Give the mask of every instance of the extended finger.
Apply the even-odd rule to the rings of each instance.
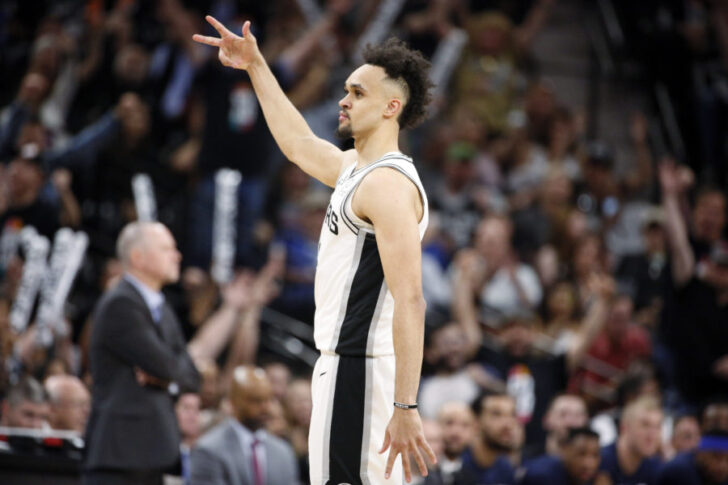
[[[405,479],[407,483],[411,482],[411,470],[409,453],[407,451],[403,451],[401,454],[403,468],[405,476]]]
[[[209,14],[205,18],[218,32],[223,37],[227,35],[233,35],[223,24]]]
[[[399,451],[394,450],[394,448],[392,448],[389,453],[385,470],[385,479],[389,479],[390,477],[394,462]]]
[[[218,38],[200,35],[201,34],[194,34],[192,38],[194,41],[215,47],[220,47],[222,40]]]
[[[426,464],[424,460],[417,447],[413,447],[412,454],[419,469],[421,476],[427,476],[428,472]]]
[[[427,455],[429,460],[432,464],[437,464],[437,457],[426,440],[421,436],[418,440],[419,447],[423,449]]]
[[[250,28],[251,22],[249,21],[245,21],[242,28],[242,33],[244,38],[247,37],[252,37],[251,33],[250,32]]]

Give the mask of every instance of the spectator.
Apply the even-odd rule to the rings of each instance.
[[[545,454],[552,456],[561,456],[562,452],[571,429],[585,427],[588,423],[588,414],[585,401],[580,396],[573,394],[561,394],[554,397],[546,412],[543,421],[543,426],[547,433],[544,450]]]
[[[728,317],[728,252],[720,241],[721,232],[725,223],[725,199],[723,195],[713,191],[703,192],[698,195],[690,224],[683,220],[680,210],[680,203],[688,184],[689,176],[668,160],[660,165],[660,178],[663,195],[663,205],[666,215],[666,226],[671,254],[672,277],[675,287],[662,329],[663,334],[676,362],[681,362],[675,367],[677,388],[689,403],[700,403],[712,395],[728,392],[728,357],[725,350],[728,346],[728,335],[724,323]],[[687,226],[692,228],[690,235]]]
[[[432,331],[429,337],[425,352],[425,361],[431,365],[434,370],[434,375],[423,378],[419,394],[420,412],[423,417],[432,419],[436,417],[442,405],[449,401],[472,402],[479,394],[481,387],[498,387],[499,383],[494,379],[478,364],[467,365],[468,360],[472,357],[472,347],[467,344],[465,333],[460,325],[451,323]]]
[[[660,462],[656,456],[659,451],[661,442],[661,429],[663,413],[658,401],[652,398],[645,397],[635,400],[624,408],[620,425],[620,433],[616,442],[602,449],[600,469],[608,474],[613,483],[628,485],[644,484],[649,485],[656,483]]]
[[[200,413],[200,396],[196,393],[185,393],[179,396],[175,405],[175,411],[181,436],[180,451],[181,476],[184,481],[188,481],[190,477],[190,454],[202,432]]]
[[[83,435],[85,431],[90,410],[91,396],[85,385],[77,377],[70,375],[54,375],[45,380],[45,389],[49,396],[50,410],[50,418],[49,423],[51,428],[59,430],[71,430]]]
[[[600,436],[600,443],[604,446],[611,444],[617,439],[622,410],[632,402],[643,397],[650,397],[658,400],[662,400],[660,385],[652,367],[641,364],[635,366],[619,376],[615,393],[614,406],[598,414],[592,418],[590,425]]]
[[[462,254],[467,254],[474,271],[478,271],[473,276],[476,291],[486,312],[491,312],[497,315],[513,313],[518,309],[527,308],[534,309],[541,301],[542,291],[537,275],[531,267],[518,262],[511,245],[512,225],[508,218],[497,216],[488,216],[480,222],[476,230],[473,250],[467,250]]]
[[[672,434],[667,452],[665,453],[665,459],[670,460],[680,453],[690,452],[696,449],[699,444],[701,436],[700,424],[695,416],[690,414],[675,417],[673,423]]]
[[[552,346],[555,352],[563,352],[571,346],[574,337],[578,334],[579,328],[581,323],[577,317],[577,302],[576,291],[572,283],[568,281],[561,281],[553,285],[545,300],[545,306],[546,320],[544,329],[544,333],[554,340]]]
[[[516,426],[515,400],[507,394],[486,393],[473,400],[473,411],[478,421],[478,430],[472,444],[462,453],[462,468],[456,475],[454,484],[477,484],[481,485],[496,484],[515,484],[514,469],[508,458],[509,453],[514,450],[517,438],[515,430]]]
[[[704,432],[710,429],[718,429],[728,431],[728,401],[723,398],[717,398],[708,401],[703,408],[701,415],[701,421],[700,426],[703,431]]]
[[[723,485],[728,483],[728,434],[724,431],[711,429],[705,432],[696,451],[679,454],[662,468],[656,481],[656,485],[707,485],[718,484]]]
[[[475,420],[471,408],[463,402],[451,401],[443,404],[440,408],[437,418],[442,431],[443,447],[443,454],[438,459],[438,465],[445,484],[452,484],[455,477],[462,467],[462,456],[465,450],[471,445],[475,432]]]
[[[651,345],[649,335],[644,329],[632,321],[633,307],[631,299],[625,295],[620,295],[615,298],[611,305],[608,317],[603,329],[595,339],[587,353],[587,362],[607,363],[610,374],[606,375],[587,369],[583,369],[575,375],[570,385],[572,389],[578,388],[588,395],[593,396],[592,405],[598,407],[602,401],[609,402],[615,389],[614,376],[619,375],[625,371],[635,362],[648,359],[651,355]]]
[[[34,429],[42,429],[47,426],[50,418],[50,411],[47,394],[41,383],[30,377],[24,377],[16,384],[10,388],[3,402],[0,424],[7,427]]]
[[[289,386],[283,401],[284,413],[288,422],[288,440],[293,448],[299,465],[300,475],[304,477],[309,476],[308,461],[308,437],[311,418],[312,406],[312,397],[311,382],[307,379],[298,378],[293,380]]]
[[[273,389],[274,395],[277,400],[281,402],[283,401],[291,383],[291,371],[288,366],[281,362],[274,362],[267,363],[264,368]]]
[[[438,180],[434,188],[430,192],[429,201],[432,209],[437,211],[441,219],[440,230],[446,240],[447,247],[451,253],[470,244],[471,236],[485,208],[481,204],[478,197],[480,187],[475,181],[475,161],[477,154],[476,147],[466,142],[453,142],[448,148],[445,154],[445,160],[442,169],[444,176]]]
[[[36,155],[23,157],[17,157],[8,164],[6,178],[0,181],[0,185],[8,185],[0,188],[0,190],[7,190],[7,201],[5,207],[0,206],[0,227],[2,231],[9,230],[17,230],[25,226],[33,226],[41,234],[51,239],[60,226],[61,218],[61,211],[59,205],[42,197],[42,189],[46,181],[41,161]]]
[[[667,263],[667,244],[665,232],[663,227],[664,215],[657,207],[646,212],[642,225],[644,252],[625,256],[620,262],[616,271],[618,283],[621,287],[627,288],[634,301],[634,306],[637,313],[636,320],[650,328],[654,328],[658,322],[659,313],[662,308],[663,296],[669,288],[670,280]]]
[[[318,239],[329,202],[330,194],[319,189],[312,189],[307,192],[300,201],[300,213],[294,226],[283,230],[276,234],[274,243],[276,250],[281,249],[285,255],[285,271],[283,277],[283,286],[280,294],[273,304],[280,311],[303,322],[312,323],[315,309],[314,298],[314,282],[318,249]]]
[[[557,484],[562,485],[584,485],[591,484],[597,475],[600,462],[599,439],[598,434],[589,428],[575,428],[570,430],[561,457],[548,456],[534,461],[527,466],[520,484],[525,485]]]
[[[267,433],[264,428],[270,416],[270,406],[273,399],[272,387],[264,371],[260,368],[242,367],[235,368],[230,395],[234,417],[225,421],[206,434],[192,451],[191,460],[191,473],[189,483],[193,485],[206,485],[212,483],[223,485],[246,483],[273,485],[288,485],[296,483],[299,475],[293,451],[286,442]]]

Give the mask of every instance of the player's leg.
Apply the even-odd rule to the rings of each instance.
[[[384,476],[389,450],[382,454],[377,453],[381,447],[384,439],[386,428],[393,413],[395,370],[395,360],[394,356],[367,358],[367,390],[368,394],[365,423],[365,427],[368,432],[365,435],[366,462],[363,467],[365,474],[364,485],[400,485],[404,482],[400,457],[396,460],[389,480],[385,480]]]
[[[334,389],[338,361],[338,357],[330,354],[322,354],[317,361],[312,376],[312,413],[308,436],[310,480],[311,485],[325,485],[328,480],[329,473],[328,468],[328,450]]]

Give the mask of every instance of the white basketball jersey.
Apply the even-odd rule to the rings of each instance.
[[[409,178],[417,187],[422,198],[424,211],[419,227],[420,240],[424,234],[428,223],[428,205],[425,192],[411,158],[397,152],[391,152],[369,165],[356,170],[356,164],[347,167],[338,179],[329,204],[321,232],[315,281],[315,304],[314,335],[316,346],[320,351],[349,356],[380,356],[393,354],[392,324],[394,300],[385,282],[373,226],[357,217],[351,206],[352,197],[363,178],[373,170],[382,167],[386,167],[397,170]]]

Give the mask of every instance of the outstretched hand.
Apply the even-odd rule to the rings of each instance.
[[[406,483],[412,482],[412,468],[410,462],[410,454],[414,459],[416,464],[419,469],[421,476],[428,476],[426,463],[422,456],[422,451],[433,465],[437,463],[437,458],[424,437],[421,420],[416,410],[402,410],[396,409],[386,429],[384,443],[379,451],[380,455],[390,448],[385,471],[385,479],[390,478],[393,466],[397,456],[401,454]]]
[[[250,21],[246,21],[243,25],[242,30],[242,37],[235,34],[228,30],[225,26],[212,16],[208,15],[206,19],[215,29],[220,34],[220,38],[205,36],[198,34],[194,34],[192,39],[197,42],[219,48],[218,56],[222,64],[226,66],[238,69],[247,70],[250,65],[260,54],[257,45],[256,39],[250,31]]]

